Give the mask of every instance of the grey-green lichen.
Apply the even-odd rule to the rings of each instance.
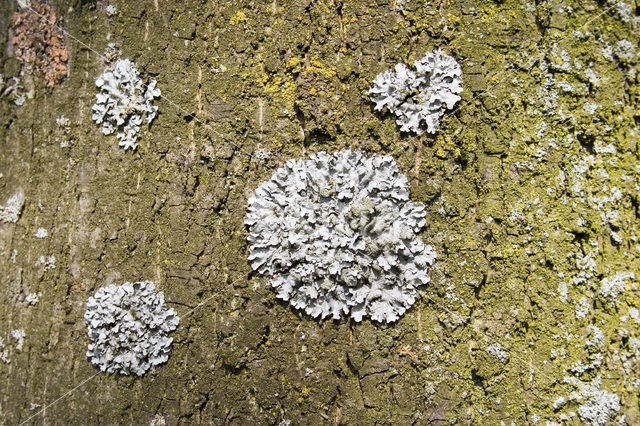
[[[366,92],[376,105],[375,110],[381,110],[386,109],[397,116],[396,122],[400,125],[401,131],[407,132],[412,131],[419,135],[425,130],[429,133],[436,133],[439,127],[442,116],[460,100],[459,94],[462,90],[462,72],[460,66],[455,59],[439,49],[429,53],[414,63],[415,72],[402,63],[397,64],[393,71],[387,70],[378,75],[373,83],[373,87]]]
[[[144,375],[148,369],[166,362],[169,356],[172,339],[166,336],[177,328],[179,319],[174,310],[167,308],[164,302],[164,293],[155,291],[154,283],[148,281],[131,283],[127,282],[120,286],[110,285],[99,289],[94,296],[89,298],[84,316],[89,342],[86,354],[90,361],[102,371],[112,373]]]
[[[344,314],[359,322],[366,316],[377,322],[395,322],[416,300],[417,288],[430,282],[428,271],[436,257],[434,249],[417,238],[417,234],[425,225],[424,204],[409,201],[406,176],[400,173],[391,156],[368,156],[359,151],[344,150],[331,154],[324,152],[312,155],[309,160],[290,160],[257,188],[254,196],[250,198],[245,224],[249,226],[250,260],[253,269],[270,277],[270,284],[277,290],[277,296],[314,317],[339,319]]]
[[[101,126],[103,134],[108,135],[116,132],[118,143],[123,149],[136,150],[138,133],[144,118],[147,123],[152,122],[157,113],[157,107],[153,102],[154,98],[159,97],[161,92],[156,86],[156,80],[152,79],[146,86],[140,77],[136,66],[128,59],[118,59],[113,66],[107,69],[96,79],[95,84],[100,90],[96,95],[96,100],[92,108],[93,112],[92,119]]]
[[[24,202],[24,196],[20,191],[8,198],[4,206],[0,206],[0,222],[13,223],[17,222],[23,208]]]

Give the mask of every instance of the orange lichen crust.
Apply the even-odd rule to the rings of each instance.
[[[12,42],[15,56],[22,62],[27,72],[41,71],[49,89],[57,83],[61,81],[67,74],[68,51],[66,46],[63,32],[56,26],[57,16],[49,4],[32,1],[30,8],[23,12],[15,12],[13,18],[13,30],[14,34]]]

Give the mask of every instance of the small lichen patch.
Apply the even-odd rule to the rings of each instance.
[[[40,298],[41,294],[40,292],[36,293],[37,292],[31,292],[33,293],[29,293],[25,298],[25,301],[27,304],[32,306],[38,303]]]
[[[490,345],[485,349],[488,354],[493,356],[500,360],[503,363],[507,361],[509,357],[508,352],[505,351],[500,343],[497,342]]]
[[[42,228],[38,228],[35,234],[34,235],[36,238],[43,239],[47,237],[48,236],[48,232],[46,229]]]
[[[132,373],[141,376],[150,368],[168,361],[172,339],[166,335],[177,328],[179,319],[175,311],[167,308],[164,302],[164,293],[155,291],[154,283],[148,281],[131,283],[127,282],[120,286],[110,285],[99,289],[94,296],[89,298],[84,316],[90,342],[86,354],[92,363],[104,372],[128,375]]]
[[[599,376],[591,382],[583,382],[573,377],[566,377],[564,381],[576,387],[578,390],[570,394],[568,401],[575,401],[579,403],[578,414],[581,420],[591,425],[604,425],[615,420],[615,415],[620,409],[620,398],[615,394],[605,390],[601,390],[601,377]]]
[[[8,199],[5,206],[0,206],[0,222],[14,223],[18,221],[21,212],[24,204],[24,196],[20,191],[12,196]]]
[[[575,312],[576,318],[583,318],[587,316],[591,310],[591,302],[588,297],[585,296],[575,303]]]
[[[387,70],[377,76],[374,81],[374,85],[367,93],[376,104],[375,109],[380,111],[385,107],[399,118],[395,121],[401,126],[400,130],[407,132],[412,131],[417,134],[423,133],[425,125],[427,133],[436,133],[440,125],[441,119],[447,109],[452,109],[461,97],[457,94],[462,92],[462,72],[460,66],[454,58],[446,54],[441,50],[437,50],[414,62],[415,72],[402,63],[396,65],[393,71]]]
[[[37,263],[43,266],[43,271],[47,271],[55,268],[56,259],[54,255],[49,255],[51,256],[40,256]]]
[[[618,0],[607,0],[607,4],[609,7],[613,7],[616,13],[623,22],[628,23],[633,23],[634,28],[638,27],[637,26],[638,18],[634,13],[634,9],[633,5],[630,1]]]
[[[150,123],[155,117],[158,109],[153,103],[153,99],[160,96],[160,91],[156,86],[156,80],[152,79],[149,84],[145,85],[140,77],[136,66],[129,59],[122,59],[117,61],[113,67],[106,70],[97,78],[95,84],[100,89],[96,96],[96,101],[92,108],[93,112],[92,118],[97,124],[101,124],[103,134],[108,135],[116,132],[119,145],[125,149],[136,149],[138,133],[143,120],[143,116],[146,116],[146,122]]]
[[[55,141],[59,143],[61,148],[65,148],[70,146],[73,141],[71,134],[71,123],[69,119],[62,114],[60,117],[56,119],[57,133],[60,135],[55,137]]]
[[[23,348],[24,343],[25,333],[23,329],[16,329],[11,331],[11,336],[15,341],[15,347],[16,351],[21,352]]]
[[[628,279],[635,279],[635,274],[631,272],[620,272],[610,277],[606,277],[601,281],[599,290],[599,294],[603,296],[607,301],[614,304],[618,296],[624,289]]]

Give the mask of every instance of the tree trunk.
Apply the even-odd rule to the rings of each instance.
[[[363,1],[311,0],[294,2],[112,1],[116,12],[106,13],[107,1],[53,2],[69,51],[69,76],[50,90],[41,74],[24,70],[11,45],[13,2],[5,2],[0,18],[4,93],[0,99],[0,207],[15,193],[25,197],[17,222],[0,223],[0,415],[3,424],[302,424],[500,424],[640,422],[638,398],[640,383],[640,241],[638,209],[640,136],[637,9],[630,1]],[[276,298],[265,277],[251,273],[244,216],[253,190],[289,159],[346,148],[393,156],[410,183],[411,198],[427,206],[427,224],[420,238],[439,253],[430,284],[420,289],[417,303],[394,324],[313,319]],[[102,373],[87,360],[87,331],[83,316],[88,298],[104,285],[151,280],[181,317],[168,362],[138,377]],[[462,100],[444,117],[437,135],[401,133],[392,115],[375,110],[366,93],[376,75],[401,63],[409,64],[439,47],[458,60],[463,70]],[[137,151],[124,150],[91,119],[98,77],[105,69],[105,52],[116,50],[136,63],[144,80],[155,78],[162,92],[157,119],[141,129]]]

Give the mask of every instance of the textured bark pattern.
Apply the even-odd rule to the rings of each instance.
[[[609,415],[637,425],[640,378],[637,309],[640,305],[637,277],[626,279],[615,301],[599,291],[602,278],[640,270],[638,215],[638,102],[637,53],[625,51],[625,39],[638,49],[635,9],[623,1],[348,1],[117,1],[115,15],[106,14],[106,2],[53,2],[68,33],[70,77],[49,91],[41,76],[20,75],[20,64],[8,48],[11,10],[0,13],[1,69],[4,78],[19,77],[26,99],[21,107],[7,97],[0,99],[0,204],[21,189],[26,203],[17,224],[0,224],[0,334],[7,363],[0,360],[0,418],[6,423],[61,424],[277,424],[286,419],[293,424],[479,424],[579,421],[578,387],[567,376],[589,383],[602,379],[601,388],[620,396],[620,410]],[[397,323],[386,325],[313,320],[275,299],[264,278],[250,274],[244,217],[251,192],[287,159],[349,147],[394,156],[410,183],[412,199],[427,205],[427,226],[420,237],[439,253],[430,284],[421,290],[419,300]],[[45,410],[41,409],[98,372],[85,357],[87,341],[83,315],[87,300],[100,286],[151,279],[181,318],[169,362],[140,378],[99,374]],[[464,93],[456,111],[444,118],[438,135],[401,134],[392,115],[377,113],[365,94],[376,75],[399,62],[409,63],[440,47],[462,64]],[[165,98],[158,100],[159,115],[149,128],[142,128],[137,152],[123,151],[90,120],[96,79],[105,64],[95,52],[103,53],[111,42],[149,78],[155,78]],[[587,343],[596,333],[600,329],[604,343]],[[39,227],[49,231],[46,238],[34,237]],[[31,293],[41,294],[34,305],[26,299]]]

